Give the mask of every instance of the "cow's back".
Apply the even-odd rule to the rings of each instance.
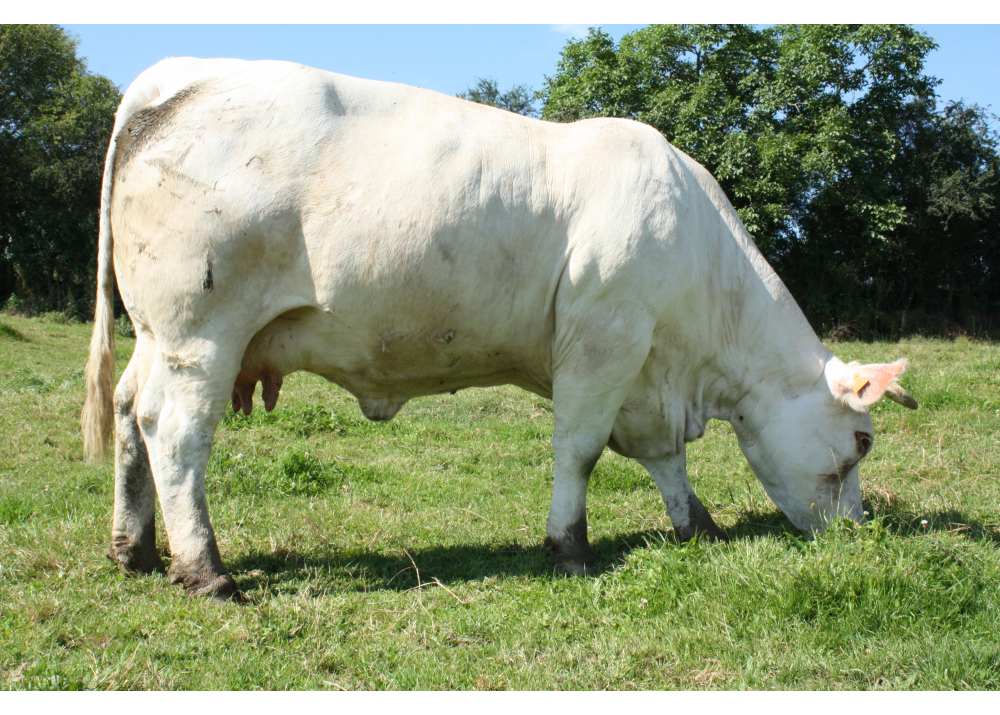
[[[681,294],[704,247],[678,244],[678,226],[705,212],[684,203],[693,181],[677,155],[653,129],[621,120],[593,120],[570,125],[546,123],[404,85],[361,80],[288,63],[182,59],[161,63],[139,78],[123,99],[119,151],[112,208],[120,284],[129,311],[155,333],[176,329],[177,306],[190,328],[210,336],[220,323],[250,325],[254,334],[288,311],[307,310],[309,331],[327,336],[302,348],[301,369],[314,370],[354,389],[392,389],[395,382],[419,393],[458,386],[514,382],[545,394],[550,386],[558,311],[569,324],[599,301],[640,301],[653,313],[666,314],[672,291]],[[135,105],[156,92],[171,93],[138,110]]]

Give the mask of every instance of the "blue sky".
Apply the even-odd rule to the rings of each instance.
[[[587,33],[585,25],[69,25],[63,25],[80,39],[80,54],[87,58],[91,70],[109,77],[124,89],[143,69],[168,56],[236,57],[248,59],[285,59],[354,76],[401,82],[453,95],[474,83],[476,77],[494,76],[503,90],[516,83],[540,89],[545,76],[552,74],[567,39]],[[959,99],[992,106],[991,112],[1000,115],[1000,25],[915,25],[935,38],[940,48],[929,55],[925,71],[944,81],[937,90],[944,100]],[[600,25],[616,38],[644,25]]]

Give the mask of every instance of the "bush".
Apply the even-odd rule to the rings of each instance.
[[[1,312],[14,316],[20,316],[24,314],[26,309],[25,302],[20,296],[15,293],[10,295],[5,302]]]
[[[115,321],[115,331],[119,336],[127,338],[135,338],[136,336],[134,326],[128,315],[123,313]]]

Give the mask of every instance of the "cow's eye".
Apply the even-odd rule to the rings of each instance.
[[[865,432],[857,431],[855,434],[857,445],[862,457],[866,455],[872,446],[873,440],[873,436]]]

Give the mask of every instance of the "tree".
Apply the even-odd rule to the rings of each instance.
[[[0,247],[7,272],[13,271],[18,292],[37,306],[86,314],[92,299],[101,180],[106,153],[120,92],[106,77],[87,73],[85,62],[76,56],[76,41],[56,26],[0,25]]]
[[[858,244],[859,221],[842,211],[842,202],[832,191],[812,201],[811,214],[803,219],[806,239],[795,246],[786,263],[803,262],[815,266],[813,274],[826,282],[826,289],[817,295],[802,287],[807,303],[821,301],[824,305],[812,306],[843,322],[850,313],[862,313],[865,305],[876,307],[874,318],[881,318],[883,332],[890,328],[905,329],[911,310],[928,314],[940,314],[975,329],[979,318],[1000,308],[1000,161],[997,134],[989,128],[986,111],[956,101],[937,113],[929,103],[913,105],[901,128],[897,149],[888,169],[890,199],[905,209],[903,219],[893,230],[868,246]],[[839,260],[824,260],[823,255],[832,250]],[[898,312],[898,325],[884,313]]]
[[[566,122],[590,116],[630,117],[658,128],[672,144],[693,156],[716,176],[759,246],[771,258],[781,249],[782,240],[796,236],[796,212],[820,186],[873,162],[886,163],[892,156],[892,126],[908,100],[927,96],[935,81],[920,74],[923,56],[935,46],[930,38],[906,26],[781,26],[761,29],[738,25],[664,25],[645,28],[623,37],[618,47],[606,33],[592,29],[586,39],[568,42],[554,76],[545,78],[543,118]],[[877,195],[884,187],[871,186],[851,208],[869,217],[873,232],[883,231],[899,219],[898,208],[882,203]]]
[[[995,198],[996,143],[977,110],[953,107],[936,114],[934,89],[939,81],[922,73],[924,58],[936,46],[931,38],[907,25],[782,25],[765,28],[737,25],[666,25],[648,27],[624,36],[619,43],[595,28],[584,39],[568,41],[553,76],[545,78],[542,118],[564,122],[595,116],[629,117],[649,124],[713,173],[763,252],[780,273],[817,327],[865,314],[871,326],[890,311],[903,311],[911,303],[940,309],[965,290],[969,310],[984,309],[987,290],[931,286],[942,285],[982,285],[988,274],[996,284]],[[965,247],[931,269],[933,252],[948,252],[959,242]]]
[[[534,107],[534,92],[528,87],[524,85],[516,85],[506,92],[500,93],[497,82],[492,78],[477,78],[477,85],[473,88],[468,88],[464,91],[457,93],[456,97],[506,110],[529,117],[539,117],[539,112]]]

